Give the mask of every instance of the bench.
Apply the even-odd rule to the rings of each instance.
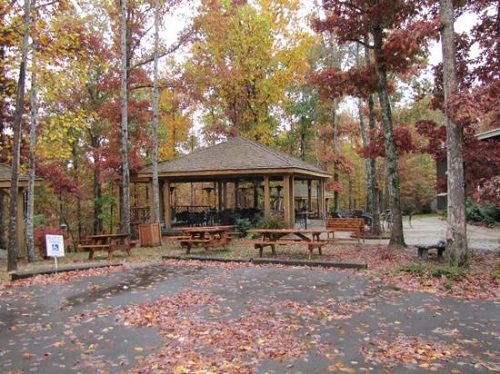
[[[184,239],[182,240],[181,241],[181,247],[187,248],[186,249],[186,254],[188,255],[190,251],[191,253],[191,248],[195,246],[200,246],[204,247],[207,252],[209,248],[217,247],[221,245],[225,248],[228,241],[219,239],[215,240],[209,239]]]
[[[328,240],[330,237],[330,233],[333,235],[331,240],[335,240],[335,232],[350,232],[354,233],[359,244],[361,238],[363,238],[363,243],[365,239],[364,236],[364,220],[361,218],[328,218],[326,222],[327,236]],[[352,240],[350,239],[342,239],[345,240]]]
[[[132,246],[132,244],[128,237],[121,234],[110,234],[108,235],[102,235],[90,236],[82,241],[82,243],[77,246],[78,250],[89,250],[89,260],[93,259],[95,251],[103,250],[108,252],[108,260],[112,259],[113,252],[117,250],[125,251],[130,257],[130,253]]]
[[[431,249],[436,249],[437,253],[438,259],[442,259],[443,257],[443,252],[445,251],[446,247],[446,243],[442,240],[437,243],[438,244],[424,245],[418,245],[416,246],[418,251],[418,258],[421,260],[427,260],[428,256],[428,251]]]
[[[79,245],[78,246],[78,250],[89,250],[89,260],[93,259],[94,253],[95,251],[100,250],[104,250],[108,251],[108,257],[109,261],[112,257],[112,253],[111,246],[110,244],[81,244]]]
[[[276,245],[306,245],[309,253],[309,260],[311,260],[314,248],[318,248],[319,255],[322,256],[322,247],[329,243],[326,241],[309,241],[311,242],[301,240],[293,239],[281,239],[274,241],[252,241],[255,249],[259,249],[259,257],[263,257],[263,249],[266,247],[271,247],[272,255],[276,255],[275,248]]]

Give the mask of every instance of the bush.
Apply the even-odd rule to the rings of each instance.
[[[245,237],[246,235],[247,230],[251,228],[252,227],[250,219],[246,218],[238,218],[240,219],[236,219],[235,223],[236,229],[237,229],[239,233],[239,237]]]
[[[257,226],[257,228],[262,229],[281,229],[285,228],[285,224],[283,218],[279,216],[270,216],[268,217],[264,217],[258,221]]]
[[[434,266],[431,271],[431,275],[434,277],[439,277],[446,276],[447,278],[454,279],[461,277],[463,273],[461,269],[457,267],[445,266]]]
[[[400,269],[400,271],[409,273],[414,274],[423,274],[425,270],[423,265],[420,263],[410,263],[410,264],[402,266]]]
[[[466,209],[467,213],[467,219],[471,221],[478,222],[483,222],[489,225],[497,225],[500,221],[500,207],[491,204],[481,205],[473,203],[471,200],[468,200]]]

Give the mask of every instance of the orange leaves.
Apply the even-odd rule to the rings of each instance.
[[[429,340],[418,337],[411,337],[401,334],[391,341],[386,341],[380,338],[371,339],[369,348],[363,347],[361,351],[368,361],[379,363],[390,366],[396,366],[400,363],[409,364],[434,371],[441,370],[443,366],[436,361],[449,360],[467,355],[467,353],[456,344],[448,344]]]

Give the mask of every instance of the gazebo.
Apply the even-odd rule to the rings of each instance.
[[[18,256],[22,257],[26,255],[25,235],[25,223],[24,219],[25,209],[25,191],[28,185],[28,178],[24,175],[19,175],[19,191],[17,201],[17,232]],[[8,165],[0,163],[0,198],[3,202],[4,197],[10,195],[11,181],[11,167]],[[4,204],[2,204],[3,210],[0,215],[0,219],[2,220],[1,225],[4,226],[4,218],[7,210]],[[8,230],[4,230],[5,233]]]
[[[270,216],[273,212],[281,214],[287,227],[293,227],[295,223],[295,207],[294,200],[295,183],[306,183],[311,191],[311,184],[315,182],[318,193],[317,205],[319,218],[325,217],[325,181],[331,177],[329,173],[322,169],[306,162],[243,137],[233,137],[222,143],[197,150],[189,154],[176,159],[159,163],[158,169],[160,189],[161,217],[167,229],[171,228],[172,220],[172,193],[176,184],[185,183],[208,183],[209,187],[204,188],[209,197],[212,192],[216,200],[216,208],[220,210],[228,209],[231,205],[237,209],[241,199],[241,191],[245,189],[251,191],[253,199],[254,209],[259,200],[262,204],[262,212],[265,217]],[[152,166],[146,166],[132,179],[137,183],[152,183]],[[271,201],[271,189],[276,191],[277,200]],[[229,199],[229,190],[232,191],[233,199]],[[312,199],[309,195],[309,207]]]

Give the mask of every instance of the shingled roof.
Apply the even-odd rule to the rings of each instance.
[[[197,150],[187,155],[177,159],[158,163],[159,175],[170,176],[187,174],[191,175],[213,173],[225,174],[234,173],[234,175],[267,173],[283,171],[326,178],[331,177],[326,171],[306,162],[243,137],[234,137],[225,142]],[[151,175],[152,167],[148,166],[140,171],[139,175],[145,177]]]
[[[11,181],[11,166],[10,166],[6,164],[0,163],[0,181]],[[23,175],[20,175],[19,178],[21,180],[26,180],[28,179],[27,176]]]

